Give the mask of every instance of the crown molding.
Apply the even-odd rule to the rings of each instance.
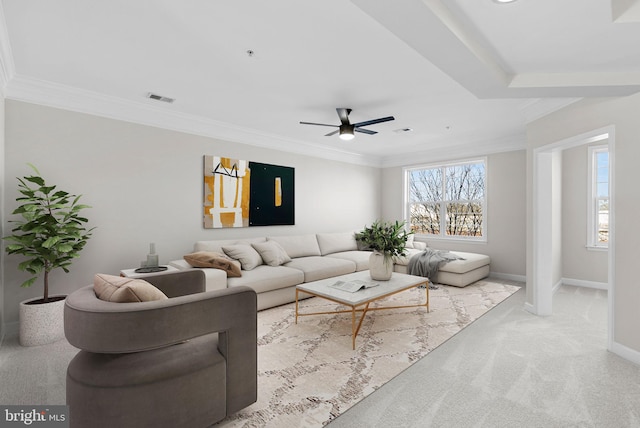
[[[307,142],[284,138],[249,128],[245,128],[215,120],[171,110],[171,106],[159,105],[153,101],[144,102],[128,100],[52,82],[19,75],[14,75],[5,89],[5,96],[9,99],[97,116],[232,142],[352,164],[382,168],[386,167],[403,166],[429,161],[441,161],[525,149],[526,141],[524,135],[510,136],[498,140],[484,141],[466,141],[464,145],[441,142],[440,146],[426,150],[384,157],[360,154],[338,149],[315,145]],[[527,105],[522,108],[529,110],[537,109],[540,115],[546,114],[576,100],[572,99],[549,106],[548,100],[541,100],[534,105]]]
[[[207,118],[175,111],[169,106],[159,106],[152,100],[145,102],[133,101],[96,92],[15,74],[6,85],[5,96],[9,99],[31,103],[118,120],[238,143],[278,150],[353,164],[380,167],[381,159],[376,156],[369,156],[338,149],[315,145],[307,142],[290,139],[248,128],[238,126]]]
[[[640,1],[636,0],[611,0],[613,23],[636,23],[640,22]]]
[[[540,98],[532,100],[520,108],[525,117],[525,123],[528,124],[565,107],[583,99],[584,98]]]
[[[526,149],[526,134],[518,134],[488,141],[483,141],[467,142],[463,145],[457,144],[451,144],[427,150],[414,152],[385,158],[382,164],[383,169],[384,168],[415,165],[420,164],[455,160],[473,157],[482,156],[498,153],[522,150]]]
[[[6,96],[6,88],[8,84],[15,75],[15,67],[13,59],[13,56],[9,40],[9,36],[2,2],[0,2],[0,93],[3,97]]]

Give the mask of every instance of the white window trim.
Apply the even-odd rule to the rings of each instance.
[[[410,202],[409,187],[409,175],[411,171],[416,170],[434,168],[444,168],[454,166],[477,163],[483,163],[485,171],[485,180],[484,199],[482,203],[483,223],[483,235],[479,237],[451,236],[443,235],[421,234],[415,233],[416,240],[425,242],[426,240],[435,241],[457,241],[469,243],[487,243],[488,229],[488,212],[487,208],[488,194],[488,172],[489,166],[487,157],[476,158],[445,162],[438,162],[407,167],[403,167],[403,216],[407,229],[410,227],[410,211],[409,206]]]
[[[588,250],[603,251],[608,251],[608,243],[599,243],[597,237],[597,204],[594,203],[597,196],[597,176],[596,153],[604,151],[608,151],[608,144],[593,145],[588,147],[588,178],[587,201],[587,243],[586,247]],[[609,177],[608,179],[609,187],[611,187],[611,167],[609,164]],[[609,193],[609,201],[611,198],[610,191]]]

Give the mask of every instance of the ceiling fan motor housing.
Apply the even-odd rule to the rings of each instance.
[[[340,134],[347,133],[353,134],[354,132],[354,125],[350,124],[344,124],[340,125]]]

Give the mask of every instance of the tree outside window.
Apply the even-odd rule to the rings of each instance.
[[[591,162],[590,175],[590,193],[588,231],[589,246],[594,247],[600,247],[604,248],[608,247],[609,233],[609,159],[608,146],[591,146],[589,150]]]
[[[407,221],[412,231],[418,234],[425,234],[446,237],[481,238],[484,236],[483,224],[486,186],[485,181],[486,169],[484,160],[471,162],[407,169]]]

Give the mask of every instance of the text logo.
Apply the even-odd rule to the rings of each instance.
[[[0,428],[21,427],[38,427],[47,428],[51,427],[60,428],[69,428],[68,406],[61,405],[59,406],[26,406],[14,405],[12,406],[0,406]]]

